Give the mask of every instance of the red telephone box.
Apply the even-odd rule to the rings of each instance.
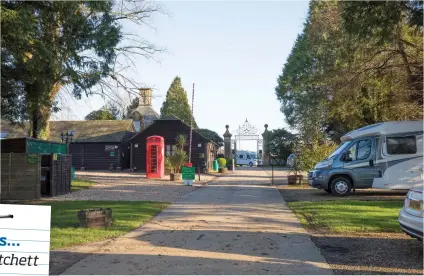
[[[146,139],[146,178],[164,178],[164,138],[159,136],[151,136]]]

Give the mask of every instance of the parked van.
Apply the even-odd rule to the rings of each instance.
[[[257,156],[257,153],[252,151],[249,152],[249,153],[252,158],[256,160],[257,164],[258,167],[262,166],[262,161],[261,156]]]
[[[255,155],[254,155],[247,151],[237,151],[236,156],[236,165],[241,165],[239,166],[246,165],[247,165],[251,167],[256,166],[258,165],[258,161],[256,160]]]
[[[352,188],[357,189],[369,188],[406,190],[423,186],[423,121],[401,121],[399,122],[384,122],[371,125],[349,132],[341,138],[342,144],[324,160],[318,163],[308,176],[309,186],[322,189],[337,196],[344,196],[350,193]]]

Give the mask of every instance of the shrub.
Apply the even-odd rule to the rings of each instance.
[[[226,159],[224,158],[219,158],[218,161],[219,167],[222,168],[226,167]]]
[[[233,159],[231,158],[227,158],[226,161],[227,167],[228,165],[232,166],[233,162]]]
[[[322,144],[315,143],[307,146],[305,145],[300,148],[300,155],[296,157],[298,164],[300,170],[307,172],[313,169],[317,163],[328,157],[330,153],[334,151],[337,145],[331,142],[326,142]]]
[[[173,155],[167,158],[170,166],[172,168],[173,172],[177,174],[181,172],[181,169],[183,165],[186,161],[188,156],[186,152],[184,151],[184,147],[186,144],[186,136],[180,134],[180,135],[177,136],[176,141],[177,145],[177,149]]]
[[[165,169],[169,170],[173,170],[173,167],[170,157],[166,157],[165,159],[164,166],[165,164]]]

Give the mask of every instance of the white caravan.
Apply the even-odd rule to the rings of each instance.
[[[423,121],[402,121],[398,122],[384,122],[371,125],[349,132],[341,138],[342,144],[328,157],[316,165],[314,170],[309,173],[309,185],[340,196],[348,194],[352,188],[358,189],[367,188],[392,189],[409,189],[423,186]]]
[[[247,165],[251,167],[259,165],[258,164],[258,162],[255,157],[251,152],[247,151],[237,151],[235,160],[236,164],[241,166],[243,165]]]

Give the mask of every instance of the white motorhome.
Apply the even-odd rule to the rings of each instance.
[[[247,165],[251,167],[259,165],[258,164],[258,162],[255,156],[251,152],[247,151],[237,151],[236,153],[236,157],[235,159],[236,165],[241,165],[239,166]]]
[[[423,186],[423,121],[401,121],[397,122],[384,122],[371,125],[349,132],[341,138],[342,144],[328,157],[316,165],[314,170],[309,173],[309,185],[340,196],[348,194],[352,188],[358,189],[367,188],[392,189],[409,189]]]

